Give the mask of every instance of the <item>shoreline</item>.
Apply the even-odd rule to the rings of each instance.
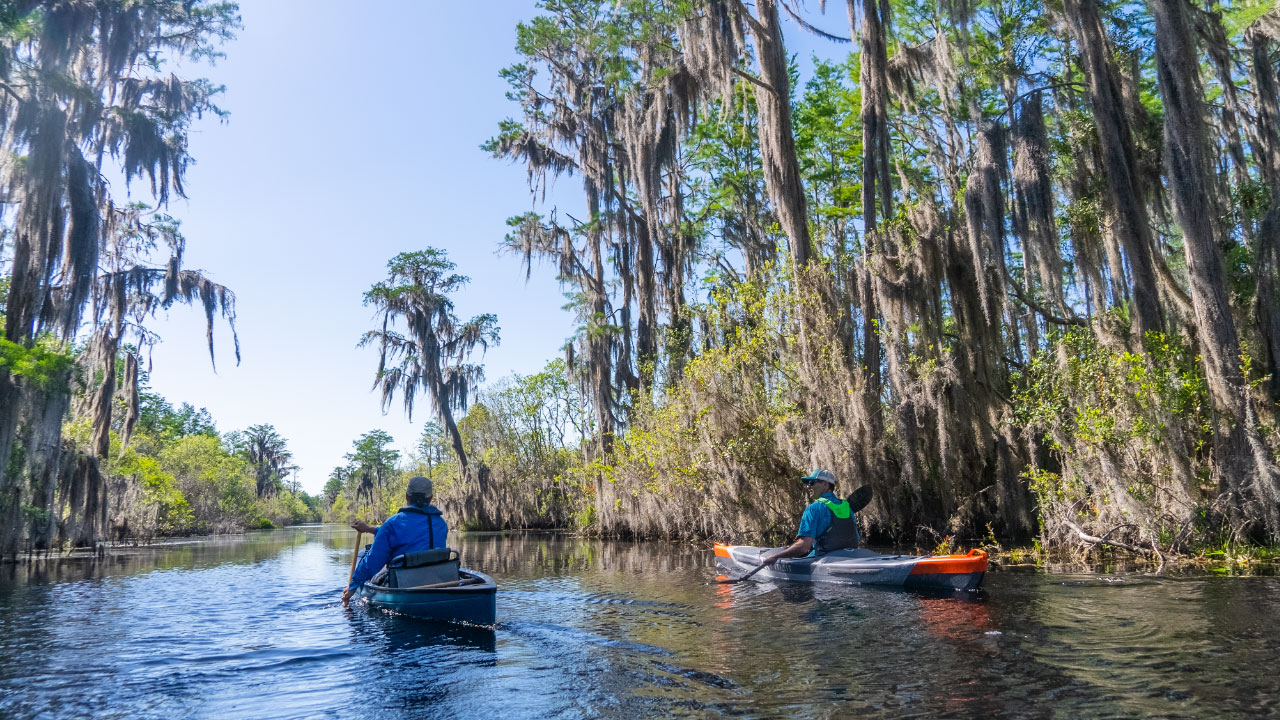
[[[1177,577],[1200,576],[1280,576],[1280,547],[1236,548],[1191,556],[1171,556],[1158,563],[1148,556],[1113,548],[1084,555],[1079,551],[1067,548],[1047,551],[1033,546],[1007,548],[977,543],[972,546],[988,552],[991,572],[1029,572],[1053,574],[1130,574]],[[178,536],[143,542],[122,542],[100,543],[92,548],[27,552],[0,558],[0,564],[42,564],[48,562],[100,560],[199,545],[231,544],[253,535],[265,535],[282,531],[329,527],[346,530],[351,529],[343,523],[308,523],[265,530],[249,529],[236,533]],[[620,538],[589,538],[573,531],[540,528],[490,531],[458,531],[467,535],[544,534],[632,544],[646,543],[688,547],[692,553],[710,549],[701,547],[710,542],[681,540]],[[925,549],[874,545],[867,548],[887,554],[934,554]]]

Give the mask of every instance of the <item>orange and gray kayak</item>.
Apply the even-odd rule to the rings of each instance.
[[[979,586],[988,566],[987,554],[977,548],[963,555],[927,556],[886,555],[860,548],[836,551],[813,557],[783,559],[755,574],[753,580],[782,580],[804,582],[829,582],[851,584],[886,585],[916,589],[976,590]],[[729,575],[743,575],[758,567],[762,556],[774,548],[717,544],[714,549],[719,570]]]

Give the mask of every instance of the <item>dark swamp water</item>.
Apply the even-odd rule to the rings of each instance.
[[[334,604],[349,567],[354,532],[333,525],[267,532],[145,550],[100,560],[73,559],[0,568],[0,716],[19,718],[574,718],[689,717],[1279,717],[1280,578],[1167,577],[992,571],[981,596],[967,600],[855,587],[710,584],[715,572],[710,548],[601,542],[544,534],[451,536],[466,565],[492,574],[499,583],[498,624],[492,630],[429,624]]]

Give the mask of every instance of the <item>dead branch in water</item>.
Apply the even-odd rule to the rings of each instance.
[[[1075,532],[1080,539],[1092,545],[1105,545],[1127,550],[1138,555],[1145,555],[1149,551],[1117,540],[1108,539],[1111,534],[1125,527],[1138,527],[1130,522],[1116,526],[1100,537],[1087,534],[1079,525],[1063,518],[1062,522]],[[1160,562],[1159,568],[1163,568],[1165,561],[1165,556],[1158,548],[1153,540],[1151,540],[1151,552]]]

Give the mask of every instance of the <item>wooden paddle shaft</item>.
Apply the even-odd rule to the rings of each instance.
[[[350,586],[351,579],[353,578],[359,555],[362,533],[357,531],[355,543],[355,549],[353,556],[350,570],[347,584],[344,588]]]
[[[459,580],[443,582],[419,586],[415,586],[405,589],[426,589],[451,587],[485,583],[482,578],[464,578]]]

